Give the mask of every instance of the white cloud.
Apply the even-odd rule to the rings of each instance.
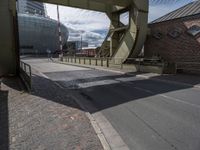
[[[84,41],[86,41],[91,45],[100,46],[104,39],[106,35],[107,34],[102,34],[94,32],[88,31],[84,31],[84,33],[81,29],[81,31],[79,30],[75,30],[71,28],[69,28],[69,41],[80,41],[82,37],[83,42]]]
[[[61,22],[66,25],[69,29],[69,40],[80,40],[81,36],[80,38],[81,31],[85,31],[84,32],[83,34],[82,32],[83,40],[89,42],[89,44],[96,45],[100,45],[104,39],[106,35],[101,33],[106,33],[107,29],[108,30],[110,22],[106,14],[98,12],[85,10],[81,9],[73,8],[69,7],[59,6],[60,18]],[[46,4],[47,8],[48,15],[52,18],[56,20],[57,20],[57,6],[55,5],[50,4]]]
[[[83,40],[88,42],[90,44],[96,45],[100,45],[104,39],[107,33],[107,31],[109,27],[110,22],[106,14],[98,12],[74,8],[69,7],[59,6],[60,18],[61,22],[66,25],[69,29],[69,40],[80,40],[80,34],[82,34]],[[149,21],[151,21],[158,18],[169,12],[178,8],[193,0],[173,0],[176,3],[170,3],[173,1],[168,0],[168,5],[157,2],[161,2],[161,0],[151,0],[158,3],[151,3],[152,5],[150,6],[149,15]],[[56,20],[57,20],[57,5],[47,4],[46,3],[48,15],[52,18]],[[121,18],[125,22],[127,21],[126,17],[128,15],[124,15],[125,19]]]

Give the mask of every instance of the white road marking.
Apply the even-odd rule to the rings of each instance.
[[[83,88],[87,88],[97,86],[109,85],[119,83],[119,81],[113,80],[103,80],[101,81],[96,81],[92,82],[80,83],[79,82],[78,87]]]
[[[199,105],[190,103],[180,99],[165,95],[166,94],[158,94],[158,96],[163,97],[167,99],[172,100],[174,101],[183,103],[197,108],[200,108],[200,106]],[[146,93],[155,94],[157,94],[155,92],[142,88],[138,87],[134,87],[135,89],[146,92]],[[132,84],[131,82],[130,84]]]
[[[200,106],[199,105],[190,103],[176,98],[162,94],[159,94],[159,96],[161,96],[165,98],[179,102],[189,105],[195,107],[200,108]]]

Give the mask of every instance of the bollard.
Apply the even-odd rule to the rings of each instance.
[[[89,65],[91,65],[91,59],[89,59]]]
[[[107,57],[106,62],[107,67],[109,67],[109,59]]]
[[[96,59],[95,65],[97,66],[98,65],[97,62],[99,60]]]
[[[103,66],[103,59],[101,57],[101,66]]]

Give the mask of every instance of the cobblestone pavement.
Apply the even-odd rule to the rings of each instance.
[[[4,79],[2,84],[2,88],[0,92],[0,150],[5,150],[9,149],[18,150],[87,150],[101,150],[102,148],[101,144],[94,130],[85,114],[81,109],[68,95],[65,91],[59,88],[51,81],[42,77],[36,73],[33,76],[33,90],[31,95],[23,91],[23,87],[18,79],[14,78],[10,79]]]

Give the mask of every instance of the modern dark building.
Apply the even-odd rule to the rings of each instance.
[[[22,14],[18,14],[19,31],[20,49],[21,54],[42,54],[46,53],[47,49],[53,52],[52,53],[59,50],[59,40],[58,27],[57,29],[58,24],[57,21],[49,18],[40,16],[38,15]],[[61,23],[62,43],[64,46],[67,42],[69,33],[67,27],[66,27],[62,24]]]
[[[57,51],[59,51],[60,44],[59,43],[58,22],[45,16],[47,16],[45,5],[42,3],[36,2],[28,0],[18,0],[18,18],[19,34],[20,48],[20,52],[22,55],[25,54],[44,54],[49,50],[53,53]],[[62,45],[66,45],[68,38],[69,33],[67,27],[65,26],[61,23],[61,27]]]
[[[36,14],[44,16],[48,15],[46,13],[46,9],[44,4],[42,3],[29,0],[18,0],[18,6],[17,4],[18,10],[19,11],[17,12],[22,13]]]

